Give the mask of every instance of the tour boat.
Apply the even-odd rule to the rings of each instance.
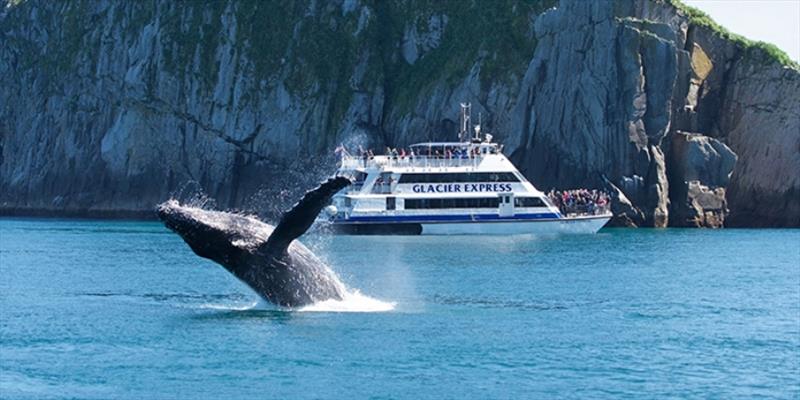
[[[490,134],[481,134],[480,124],[473,126],[474,135],[469,134],[470,104],[462,104],[461,129],[458,142],[436,142],[413,144],[408,152],[392,150],[383,155],[374,155],[369,151],[355,156],[340,148],[341,162],[337,175],[351,176],[353,184],[334,195],[332,203],[326,210],[334,232],[353,234],[418,234],[429,235],[472,234],[526,234],[595,233],[607,223],[611,216],[607,204],[593,205],[579,210],[567,210],[554,204],[553,200],[534,186],[502,153],[502,146],[493,142]]]

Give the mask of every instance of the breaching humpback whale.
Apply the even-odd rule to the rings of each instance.
[[[215,261],[269,302],[280,306],[295,307],[331,299],[342,300],[345,288],[332,271],[307,248],[295,239],[304,233],[313,223],[319,213],[334,194],[351,183],[347,177],[335,177],[328,180],[315,189],[306,193],[281,219],[275,228],[254,217],[184,206],[173,199],[157,206],[158,216],[168,228],[179,234],[197,255]]]

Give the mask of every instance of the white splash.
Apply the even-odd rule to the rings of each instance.
[[[393,310],[396,306],[396,302],[387,302],[372,298],[361,293],[357,290],[352,291],[347,291],[343,299],[339,300],[330,299],[302,307],[296,310],[300,312],[385,312]]]
[[[245,311],[253,309],[258,309],[262,301],[255,301],[248,304],[238,304],[234,305],[230,304],[214,304],[208,303],[200,305],[199,308],[203,309],[207,309],[229,311]]]

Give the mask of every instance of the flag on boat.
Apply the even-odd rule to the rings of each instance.
[[[334,153],[335,154],[343,156],[345,156],[349,155],[349,154],[343,144],[340,144],[339,146],[335,148]]]

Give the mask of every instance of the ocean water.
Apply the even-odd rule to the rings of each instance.
[[[0,398],[43,399],[56,398],[119,399],[226,398],[336,398],[351,399],[576,398],[800,398],[800,230],[605,230],[596,235],[543,238],[523,237],[357,237],[314,235],[303,238],[338,274],[354,293],[347,301],[288,311],[268,306],[216,264],[196,257],[180,239],[157,223],[0,219]]]

